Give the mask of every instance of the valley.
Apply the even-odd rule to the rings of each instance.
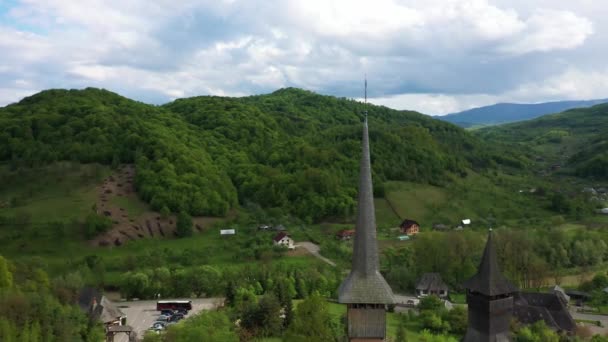
[[[137,103],[105,91],[89,89],[82,91],[49,91],[0,110],[0,141],[4,141],[0,171],[0,243],[2,254],[16,265],[14,269],[48,273],[56,289],[75,291],[72,286],[93,286],[117,293],[124,299],[151,299],[159,292],[168,297],[225,297],[230,307],[246,311],[252,298],[288,290],[290,299],[304,300],[314,293],[334,299],[337,287],[351,263],[352,241],[336,239],[336,233],[354,228],[360,103],[293,89],[284,89],[268,95],[239,98],[202,97],[183,99],[158,107]],[[522,288],[538,290],[556,283],[574,289],[589,282],[597,272],[605,272],[608,259],[608,217],[594,212],[607,204],[603,193],[585,191],[608,186],[601,174],[586,175],[587,156],[602,145],[599,120],[587,126],[587,120],[576,115],[603,115],[605,107],[599,106],[558,115],[557,126],[550,117],[519,124],[492,127],[471,132],[417,114],[370,106],[372,161],[381,271],[396,293],[410,293],[420,275],[438,271],[458,297],[462,282],[474,272],[488,228],[494,228],[501,246],[498,250],[506,274]],[[272,244],[277,231],[259,231],[259,225],[283,226],[299,248],[290,252]],[[401,241],[399,226],[407,218],[420,224],[420,234]],[[187,221],[187,234],[177,230],[181,216]],[[423,331],[419,321],[412,324],[414,337]],[[235,235],[220,235],[221,229],[235,229]],[[391,334],[396,334],[397,323],[391,318]],[[20,279],[29,279],[31,273],[16,273]],[[531,253],[516,258],[523,248]],[[567,123],[570,114],[579,124]]]

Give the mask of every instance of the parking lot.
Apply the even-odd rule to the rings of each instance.
[[[137,332],[138,339],[142,339],[146,331],[151,327],[153,322],[155,322],[160,313],[159,311],[156,311],[156,300],[151,300],[149,301],[115,302],[115,303],[127,317],[127,324],[133,327],[134,331]],[[191,299],[193,308],[186,317],[187,318],[203,310],[207,310],[215,308],[223,302],[223,298],[204,298],[200,299]],[[115,337],[115,342],[128,342],[128,338],[125,334],[120,334]]]

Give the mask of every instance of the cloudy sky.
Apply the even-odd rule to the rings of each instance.
[[[413,109],[429,114],[443,114],[498,102],[540,102],[552,100],[608,98],[608,2],[595,0],[275,0],[0,0],[0,106],[47,88],[65,88],[102,87],[144,102],[160,104],[175,98],[207,94],[237,96],[271,92],[282,87],[300,87],[324,94],[361,98],[363,74],[368,74],[371,101],[398,109]]]

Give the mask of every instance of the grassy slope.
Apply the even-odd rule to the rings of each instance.
[[[532,159],[538,159],[538,166],[539,170],[545,169],[554,164],[559,164],[567,167],[565,171],[571,171],[587,161],[599,152],[603,152],[606,148],[601,148],[606,142],[608,131],[608,105],[604,104],[586,108],[573,109],[561,113],[548,115],[532,120],[480,129],[476,131],[478,136],[488,141],[500,141],[512,144],[517,144],[525,146]],[[582,154],[580,158],[574,158],[578,153]]]
[[[404,182],[389,182],[386,187],[386,197],[400,217],[413,219],[421,223],[423,230],[428,229],[435,223],[442,223],[448,225],[455,225],[464,218],[471,218],[478,228],[484,228],[503,225],[514,226],[526,219],[540,220],[549,218],[553,214],[544,208],[547,204],[527,192],[520,193],[519,190],[527,190],[544,184],[543,180],[523,175],[511,175],[504,173],[497,173],[493,175],[481,175],[471,172],[467,177],[460,179],[455,179],[453,183],[443,188],[427,185]]]

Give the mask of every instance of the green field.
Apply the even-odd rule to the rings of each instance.
[[[28,214],[31,223],[42,224],[57,220],[67,221],[73,219],[82,218],[95,202],[95,194],[94,189],[110,172],[110,168],[95,164],[81,164],[64,162],[45,167],[34,169],[21,169],[12,171],[5,167],[0,166],[0,180],[2,184],[0,188],[0,216],[9,216],[19,214]]]

